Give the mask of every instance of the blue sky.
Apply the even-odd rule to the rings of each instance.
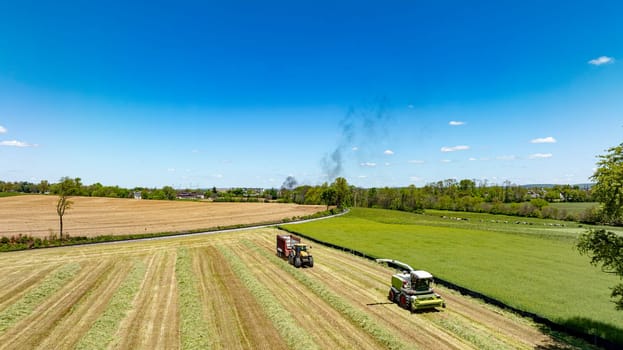
[[[302,184],[318,185],[342,175],[353,185],[368,187],[422,185],[444,179],[473,179],[490,183],[585,183],[593,173],[598,155],[623,141],[623,2],[613,1],[411,1],[382,2],[350,1],[245,2],[239,1],[163,2],[11,1],[0,3],[0,181],[58,181],[62,176],[79,177],[87,184],[162,187],[280,187],[287,176],[293,176]]]

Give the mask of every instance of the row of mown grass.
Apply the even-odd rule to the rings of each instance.
[[[354,307],[341,297],[331,291],[322,284],[311,278],[305,273],[289,264],[272,253],[260,248],[249,240],[243,240],[243,244],[252,250],[270,261],[282,270],[292,275],[295,279],[308,288],[315,294],[330,305],[352,323],[369,333],[371,336],[387,349],[406,349],[413,348],[413,345],[404,344],[399,340],[387,329],[375,323],[373,319],[366,313]]]
[[[610,298],[610,287],[617,283],[617,279],[590,265],[587,257],[581,256],[574,248],[574,240],[570,238],[567,227],[560,227],[562,239],[548,239],[539,228],[539,234],[523,234],[530,226],[503,226],[507,231],[498,230],[499,224],[488,224],[486,219],[497,217],[493,215],[478,214],[483,221],[478,220],[479,229],[474,227],[474,221],[435,221],[434,225],[420,223],[427,222],[423,216],[396,211],[355,208],[348,214],[333,219],[292,225],[288,225],[288,229],[323,241],[350,248],[378,258],[390,258],[403,261],[418,269],[424,269],[443,279],[501,301],[512,307],[536,314],[581,332],[596,335],[613,342],[623,345],[623,313],[615,310]]]

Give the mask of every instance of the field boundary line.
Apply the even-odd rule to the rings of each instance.
[[[447,288],[457,291],[462,295],[466,295],[481,300],[486,303],[512,312],[532,320],[537,323],[547,327],[553,331],[564,333],[581,339],[589,343],[603,348],[609,350],[619,350],[621,346],[598,335],[578,331],[567,326],[560,324],[540,315],[513,307],[497,299],[488,296],[479,292],[463,287],[441,278],[435,277],[435,282]],[[356,250],[320,240],[310,236],[282,226],[278,226],[277,228],[286,232],[294,234],[318,244],[352,254],[369,260],[376,261],[379,257]]]

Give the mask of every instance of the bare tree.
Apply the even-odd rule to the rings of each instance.
[[[62,243],[63,235],[63,217],[67,209],[70,209],[73,202],[69,200],[69,197],[64,194],[60,194],[59,197],[56,208],[58,216],[59,216],[60,232],[60,239]]]

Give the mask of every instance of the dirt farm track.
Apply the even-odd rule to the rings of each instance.
[[[387,294],[393,270],[362,258],[316,244],[312,245],[315,267],[297,269],[275,255],[275,235],[283,231],[268,227],[206,235],[182,236],[154,240],[0,253],[0,349],[384,349],[574,349],[578,347],[547,333],[531,321],[441,287],[435,289],[446,299],[447,309],[412,313],[387,301]],[[125,232],[145,227],[156,232],[196,228],[182,225],[188,221],[201,226],[267,221],[270,215],[289,217],[317,211],[323,207],[303,207],[273,204],[224,204],[219,215],[214,203],[161,202],[160,211],[150,207],[154,202],[126,200],[94,199],[87,201],[76,199],[75,209],[67,215],[67,222],[80,218],[70,230],[86,230],[92,234],[106,231]],[[40,218],[26,216],[11,205],[27,199],[33,208],[54,208],[54,197],[0,198],[1,226],[28,218],[34,233],[48,234],[46,225],[35,226]],[[6,217],[8,206],[14,208],[10,220]],[[54,211],[47,216],[54,228]],[[229,220],[213,224],[218,216]],[[269,208],[263,218],[258,209]],[[201,221],[200,216],[208,216],[208,221]],[[23,212],[33,209],[22,205]]]
[[[212,227],[271,222],[276,222],[284,218],[309,215],[326,209],[326,206],[267,203],[222,203],[187,201],[166,201],[81,197],[72,197],[73,206],[64,214],[64,233],[74,236],[87,236],[129,234],[170,232],[214,228]],[[59,231],[59,220],[56,210],[57,196],[29,195],[0,198],[0,236],[9,236],[21,234],[36,237],[44,237]]]

